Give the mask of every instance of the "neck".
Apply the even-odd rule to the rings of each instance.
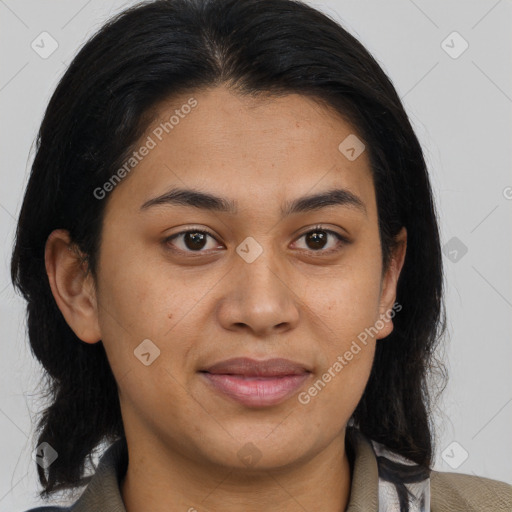
[[[325,512],[345,512],[350,497],[351,477],[351,468],[345,448],[345,429],[334,440],[319,453],[308,459],[288,465],[284,468],[261,471],[253,469],[213,466],[184,457],[177,452],[169,452],[169,447],[151,446],[144,435],[132,442],[128,439],[129,453],[129,462],[126,474],[119,486],[127,512],[201,512],[205,511],[240,512],[303,512],[307,510],[321,510]]]

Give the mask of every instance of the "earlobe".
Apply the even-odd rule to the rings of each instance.
[[[87,263],[80,252],[73,247],[68,231],[63,229],[57,229],[50,234],[47,240],[45,248],[45,266],[53,296],[68,325],[81,340],[87,343],[95,343],[101,340],[97,309],[97,302],[92,274],[87,271]]]
[[[407,232],[405,227],[404,226],[395,238],[397,243],[395,247],[387,270],[382,282],[381,298],[379,306],[379,319],[384,325],[376,339],[381,339],[387,337],[393,330],[393,313],[396,300],[397,288],[399,278],[405,259],[407,244]]]

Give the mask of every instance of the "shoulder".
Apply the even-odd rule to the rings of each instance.
[[[454,512],[459,510],[485,512],[512,512],[512,485],[504,482],[474,475],[447,472],[431,471],[430,479],[431,487],[431,512]]]

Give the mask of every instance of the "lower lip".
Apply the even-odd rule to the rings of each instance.
[[[303,384],[309,377],[311,373],[305,373],[298,375],[291,375],[279,377],[244,377],[237,375],[217,374],[213,374],[202,372],[202,374],[213,387],[225,395],[246,406],[253,407],[263,407],[275,405],[284,401],[293,395]]]

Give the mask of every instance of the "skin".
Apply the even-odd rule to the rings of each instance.
[[[356,131],[335,112],[306,97],[294,94],[279,98],[243,98],[222,87],[193,93],[199,104],[108,194],[96,283],[71,249],[67,231],[55,230],[46,245],[46,267],[54,297],[68,324],[84,343],[102,341],[117,382],[130,459],[121,490],[127,511],[286,511],[321,510],[333,512],[346,509],[350,495],[351,471],[345,448],[345,428],[362,395],[369,376],[377,339],[386,338],[393,329],[392,319],[384,318],[383,327],[308,404],[300,404],[296,395],[278,405],[256,409],[244,406],[208,388],[197,370],[237,355],[261,359],[283,357],[309,365],[313,372],[299,391],[307,391],[367,327],[373,326],[393,306],[406,248],[405,228],[387,272],[382,270],[376,201],[367,151],[351,162],[337,149],[341,141]],[[238,215],[166,204],[140,211],[140,205],[174,187],[196,188],[238,202]],[[334,188],[346,188],[363,200],[367,215],[344,204],[280,218],[280,206],[286,201]],[[165,238],[192,228],[213,233],[198,256],[182,236],[166,242]],[[324,248],[313,245],[304,235],[319,225],[350,239],[345,245],[330,234]],[[236,247],[248,237],[254,238],[264,251],[250,264],[236,253]],[[147,367],[133,353],[144,339],[149,339],[160,349],[160,355]],[[251,441],[262,457],[249,467],[236,454]],[[156,110],[164,121],[191,96],[161,103]],[[157,118],[141,141],[159,124]]]

